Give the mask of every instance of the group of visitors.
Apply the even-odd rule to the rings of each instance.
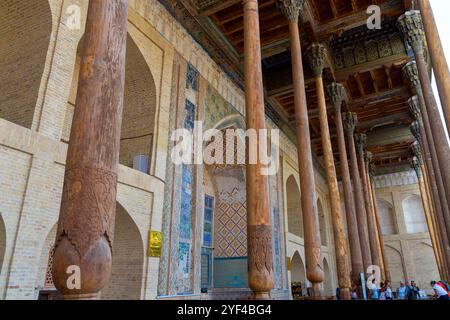
[[[396,300],[418,300],[422,299],[421,291],[414,280],[406,283],[400,282],[400,286],[396,292]],[[380,287],[377,286],[374,279],[369,286],[369,298],[372,300],[393,300],[394,297],[391,286],[390,281],[386,281],[385,283],[380,283]],[[444,300],[450,300],[450,286],[446,282],[442,281],[432,281],[430,284],[434,291],[433,299]]]

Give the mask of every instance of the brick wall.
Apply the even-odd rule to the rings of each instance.
[[[110,280],[104,290],[102,291],[101,298],[107,300],[139,300],[141,297],[144,257],[144,252],[143,243],[138,229],[134,222],[122,206],[118,204],[116,211],[116,219],[114,237],[112,272]]]
[[[0,5],[0,86],[2,91],[0,98],[0,117],[25,127],[31,128],[35,108],[37,101],[48,50],[52,26],[52,18],[48,0],[1,0]]]

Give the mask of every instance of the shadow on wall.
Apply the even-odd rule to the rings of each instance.
[[[52,15],[48,0],[16,0],[14,1],[0,1],[0,87],[2,91],[0,98],[0,117],[24,127],[31,129],[36,105],[39,103],[38,98],[45,66],[52,28]]]

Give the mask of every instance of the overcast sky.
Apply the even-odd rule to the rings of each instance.
[[[450,11],[450,0],[430,0],[435,17],[436,21],[439,31],[441,39],[448,62],[450,63],[450,18],[448,14]],[[436,87],[435,83],[433,83],[434,88],[437,100],[439,103],[439,98]]]

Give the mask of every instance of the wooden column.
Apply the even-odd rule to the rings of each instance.
[[[321,292],[320,285],[324,279],[324,273],[322,264],[321,249],[321,243],[319,223],[316,198],[314,168],[313,167],[309,123],[303,70],[302,53],[298,24],[298,19],[299,13],[303,6],[305,0],[276,0],[281,12],[288,18],[291,44],[292,66],[294,93],[295,113],[297,136],[297,142],[300,182],[301,184],[301,199],[305,238],[306,271],[308,280],[312,283],[313,293],[313,297],[321,297]]]
[[[359,236],[364,268],[364,273],[366,276],[367,269],[372,265],[367,224],[367,215],[365,210],[364,199],[358,165],[354,136],[356,126],[358,121],[356,113],[343,113],[344,125],[348,140],[348,145],[350,157],[351,169],[355,198],[355,206],[357,218]]]
[[[53,278],[56,288],[64,295],[65,299],[97,299],[99,293],[106,285],[110,276],[112,264],[112,248],[114,229],[120,134],[123,108],[128,0],[113,0],[109,1],[91,0],[89,4],[84,43],[81,58],[81,64],[76,103],[67,158],[61,207],[56,240],[53,267]],[[80,288],[74,279],[80,275]]]
[[[351,183],[347,152],[341,112],[342,104],[346,95],[344,86],[342,84],[334,83],[327,87],[328,95],[335,108],[335,114],[334,118],[336,126],[338,141],[341,174],[346,212],[347,224],[352,270],[352,279],[354,283],[358,283],[358,275],[365,272],[364,271],[362,256],[359,237],[358,228],[352,184]]]
[[[376,225],[373,214],[373,208],[369,193],[368,183],[366,179],[367,174],[366,171],[365,152],[365,148],[367,140],[367,136],[364,134],[356,134],[355,137],[357,149],[358,158],[360,174],[365,206],[367,225],[368,234],[371,257],[372,264],[381,268],[381,263],[380,254],[378,250],[377,238],[376,229]]]
[[[378,212],[378,207],[377,203],[375,183],[373,178],[375,171],[375,166],[370,162],[369,167],[368,174],[371,196],[373,204],[375,220],[377,227],[380,247],[384,270],[385,279],[390,281],[392,280],[391,275],[389,262],[389,258],[386,253],[385,245],[382,232],[382,227]]]
[[[420,9],[428,45],[428,50],[430,54],[437,86],[448,131],[450,133],[450,73],[448,64],[445,55],[431,6],[429,0],[417,0]]]
[[[425,102],[425,107],[422,111],[428,142],[433,145],[436,152],[437,164],[434,168],[436,172],[439,166],[444,189],[446,196],[441,199],[450,199],[450,147],[447,140],[447,134],[444,127],[432,88],[424,53],[424,45],[425,38],[420,11],[408,11],[398,19],[398,27],[403,33],[407,41],[413,49],[415,55],[420,83],[422,88],[422,92]],[[430,145],[432,158],[436,158],[433,154],[433,149]],[[430,136],[427,127],[427,123],[430,124]]]
[[[411,126],[412,133],[417,137],[423,148],[427,165],[431,178],[430,180],[434,198],[434,202],[439,215],[444,221],[443,227],[448,231],[444,234],[450,234],[450,209],[448,200],[441,169],[438,159],[437,150],[437,146],[433,143],[434,137],[432,130],[434,123],[430,122],[429,114],[427,109],[419,79],[417,67],[415,62],[409,62],[403,69],[404,75],[409,80],[413,90],[418,95],[409,99],[410,112],[417,117],[417,123]]]
[[[348,250],[348,242],[345,235],[344,226],[344,222],[341,209],[341,203],[332,147],[329,128],[326,102],[322,76],[326,52],[326,48],[320,44],[312,44],[306,52],[306,57],[309,64],[314,73],[318,100],[318,106],[321,132],[322,144],[324,152],[324,158],[330,201],[336,252],[335,253],[338,279],[342,300],[351,300],[351,284]]]
[[[247,201],[247,215],[248,263],[248,275],[249,287],[254,293],[255,299],[268,299],[274,285],[272,239],[272,229],[269,208],[268,181],[267,176],[262,175],[263,166],[259,158],[258,164],[246,164]],[[247,129],[256,130],[259,137],[259,131],[265,129],[265,114],[262,73],[258,5],[258,0],[243,0],[244,18],[244,31],[245,85],[246,107],[246,119]],[[258,156],[261,152],[267,152],[266,139],[258,140]]]
[[[424,209],[426,219],[428,228],[432,242],[432,244],[440,275],[442,280],[446,277],[445,274],[441,256],[438,243],[435,226],[432,219],[429,203],[429,200],[426,193],[422,171],[423,162],[422,161],[420,146],[419,147],[417,143],[412,145],[412,147],[415,151],[414,154],[418,154],[419,157],[415,156],[410,159],[410,164],[416,173],[418,178],[418,182],[421,195],[422,202]]]

